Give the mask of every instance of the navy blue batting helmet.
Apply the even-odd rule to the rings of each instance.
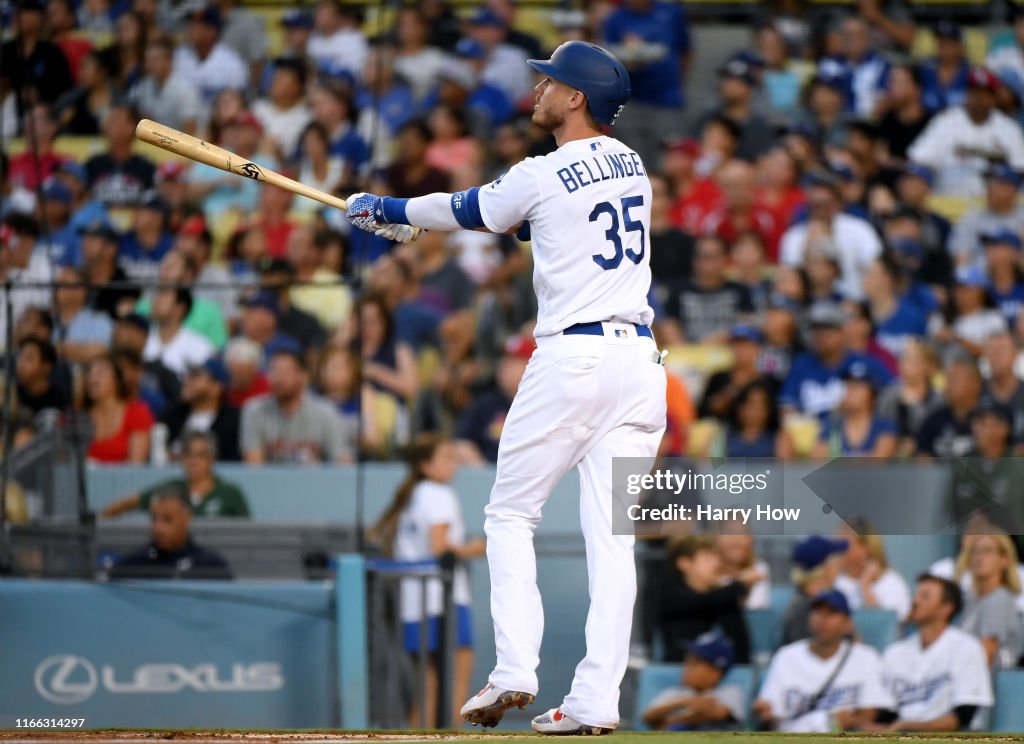
[[[538,72],[581,91],[586,95],[590,112],[594,119],[601,124],[612,125],[630,97],[631,89],[629,75],[622,63],[606,50],[594,44],[580,41],[569,41],[559,46],[548,60],[528,59],[528,64]]]

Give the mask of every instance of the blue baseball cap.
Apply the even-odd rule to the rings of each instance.
[[[898,258],[914,259],[919,261],[924,259],[924,251],[923,247],[919,241],[913,238],[905,237],[901,237],[890,241],[890,247]]]
[[[941,20],[935,25],[933,33],[937,39],[949,39],[957,41],[962,41],[962,31],[959,25],[948,20]]]
[[[965,265],[957,268],[955,275],[955,283],[961,285],[980,288],[987,288],[988,284],[988,278],[984,270],[975,265]]]
[[[774,292],[768,296],[768,307],[771,309],[778,309],[785,310],[794,314],[800,312],[800,306],[798,302],[792,298],[780,292]]]
[[[870,366],[867,362],[862,359],[854,359],[845,364],[840,372],[840,378],[845,381],[857,381],[864,382],[871,386],[875,391],[882,387],[883,382],[876,370]]]
[[[720,78],[730,78],[742,80],[749,86],[755,86],[757,81],[753,65],[747,60],[737,55],[719,68],[718,73]]]
[[[43,200],[49,200],[61,202],[66,205],[70,205],[73,200],[73,195],[67,185],[58,180],[50,179],[43,188],[42,196]]]
[[[265,346],[264,351],[266,358],[269,359],[277,355],[283,354],[291,356],[302,362],[302,349],[300,343],[295,339],[289,336],[278,336]]]
[[[271,291],[264,290],[258,292],[242,301],[242,306],[246,308],[262,308],[276,315],[279,311],[279,302],[277,296]]]
[[[845,163],[837,161],[833,161],[829,163],[829,170],[840,180],[847,183],[856,181],[858,179],[857,175],[851,167]]]
[[[812,570],[822,565],[832,555],[844,553],[847,549],[847,541],[839,539],[831,539],[818,535],[811,535],[803,538],[794,545],[791,558],[793,563],[805,570]]]
[[[826,607],[849,616],[851,615],[851,610],[848,602],[845,596],[841,591],[834,589],[831,589],[822,591],[815,595],[811,602],[811,608],[812,610],[822,606]]]
[[[984,246],[1000,244],[1008,245],[1017,250],[1021,250],[1024,246],[1018,233],[1005,227],[1003,228],[995,228],[983,231],[980,236],[980,241]]]
[[[685,644],[687,653],[710,664],[725,674],[735,661],[735,654],[732,642],[717,631],[710,631]]]
[[[983,176],[987,179],[991,179],[1002,180],[1012,184],[1015,188],[1019,188],[1021,184],[1021,176],[1019,172],[1007,163],[1001,162],[997,163],[992,163],[985,171]]]
[[[903,175],[919,178],[923,180],[931,187],[934,181],[934,174],[931,168],[921,163],[908,162],[903,169]]]
[[[730,333],[730,341],[746,341],[761,344],[763,341],[763,334],[757,327],[750,324],[743,323],[739,323],[732,326]]]
[[[73,176],[77,180],[84,185],[88,182],[88,176],[84,165],[72,160],[65,160],[58,165],[54,172],[57,173],[66,173]]]
[[[483,59],[487,56],[487,52],[483,45],[474,39],[468,38],[461,38],[455,46],[455,54],[465,59],[478,60]]]
[[[227,385],[230,379],[227,367],[220,357],[215,356],[209,358],[200,365],[194,365],[189,367],[189,372],[202,372],[208,375],[212,379],[223,385]]]
[[[286,28],[312,29],[314,25],[314,20],[312,14],[306,11],[297,8],[288,10],[282,15],[280,23]]]
[[[496,13],[492,10],[486,7],[481,9],[470,18],[469,23],[476,26],[490,26],[504,29],[508,26],[505,21]]]
[[[845,96],[849,91],[849,78],[839,70],[828,67],[822,66],[817,73],[811,80],[811,86],[819,85],[823,85],[843,94]]]

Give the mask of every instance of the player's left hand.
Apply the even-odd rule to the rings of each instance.
[[[347,201],[348,206],[346,217],[354,226],[365,231],[373,233],[386,226],[383,214],[383,198],[377,195],[361,192],[352,195]]]
[[[394,242],[405,243],[413,241],[416,237],[415,229],[411,226],[402,224],[387,223],[380,226],[373,234],[383,237]]]

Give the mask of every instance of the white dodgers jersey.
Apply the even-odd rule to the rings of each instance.
[[[780,648],[772,659],[759,695],[770,703],[773,717],[779,721],[779,730],[790,732],[826,732],[830,730],[829,715],[840,710],[875,709],[888,709],[892,707],[891,699],[883,686],[882,665],[880,655],[872,648],[860,643],[853,643],[849,656],[838,673],[820,698],[814,699],[832,675],[842,659],[850,642],[846,640],[830,658],[824,660],[810,650],[810,641],[805,639]]]
[[[534,262],[534,286],[538,300],[537,337],[557,333],[574,324],[607,321],[651,324],[654,315],[646,300],[650,286],[650,231],[651,187],[639,156],[619,141],[605,136],[572,141],[543,157],[528,158],[511,168],[508,173],[477,191],[480,215],[487,229],[502,234],[529,220]]]
[[[893,697],[899,717],[905,720],[931,720],[965,705],[987,707],[993,705],[994,700],[990,674],[984,649],[976,638],[956,627],[949,627],[925,649],[921,647],[920,638],[917,634],[893,644],[886,649],[883,658],[885,684]]]

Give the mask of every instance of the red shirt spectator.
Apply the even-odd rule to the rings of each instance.
[[[780,225],[771,211],[758,207],[755,202],[756,172],[750,164],[736,160],[725,165],[719,172],[719,182],[723,195],[721,203],[701,220],[698,231],[702,235],[718,235],[730,245],[744,232],[755,232],[764,243],[766,259],[772,263],[777,262],[779,242],[784,226]]]
[[[35,190],[39,184],[46,181],[67,159],[58,155],[52,148],[57,131],[57,126],[46,105],[34,105],[27,118],[29,125],[34,128],[36,147],[39,154],[37,165],[29,137],[26,137],[26,152],[10,157],[9,164],[9,179],[12,185],[19,186],[29,190]]]
[[[712,179],[698,177],[693,166],[700,153],[700,145],[696,140],[690,139],[665,141],[665,152],[662,163],[662,171],[669,182],[676,197],[670,213],[670,219],[674,225],[692,234],[697,234],[701,220],[722,202],[723,197],[721,189]]]
[[[88,448],[87,455],[92,460],[109,463],[124,463],[129,462],[129,444],[131,435],[137,432],[149,432],[152,428],[154,421],[149,408],[141,401],[137,399],[125,403],[121,429],[112,436],[102,439],[94,439]]]
[[[226,400],[231,405],[240,408],[250,399],[266,394],[270,391],[269,383],[264,375],[260,373],[253,378],[246,387],[229,389],[226,393]]]
[[[88,367],[85,384],[86,406],[93,434],[87,453],[89,459],[107,463],[143,463],[149,460],[150,434],[154,421],[148,407],[139,398],[130,398],[129,388],[123,372],[111,355],[106,354],[93,360]]]

